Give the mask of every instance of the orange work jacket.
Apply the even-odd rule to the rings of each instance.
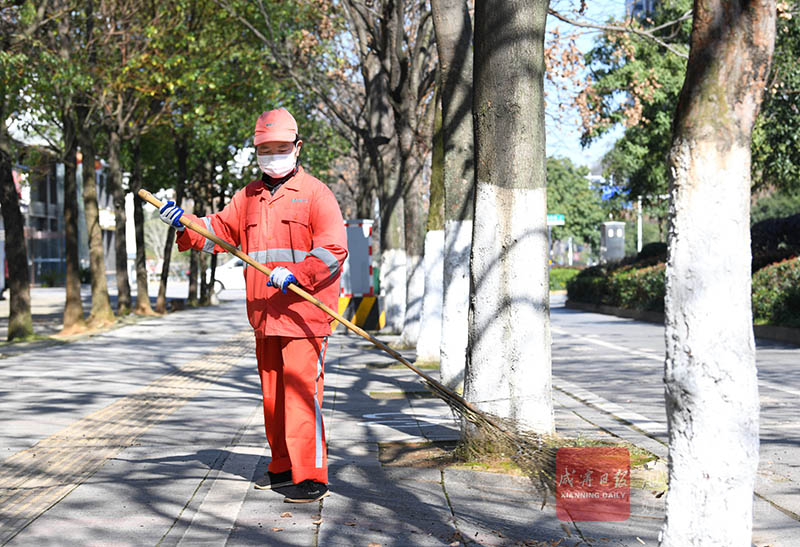
[[[186,217],[204,226],[212,233],[235,246],[255,260],[271,269],[280,266],[287,267],[295,276],[300,286],[332,309],[337,310],[340,272],[347,253],[346,233],[339,205],[329,188],[299,167],[295,175],[283,183],[272,196],[262,180],[253,181],[234,195],[231,201],[222,211],[199,219],[187,213]],[[326,336],[331,333],[329,315],[289,290],[284,295],[279,289],[267,286],[267,275],[245,264],[247,307],[249,320],[256,333],[265,336],[282,336],[296,338]],[[179,234],[177,241],[180,252],[191,248],[210,252],[224,252],[223,248],[193,231],[186,229]]]

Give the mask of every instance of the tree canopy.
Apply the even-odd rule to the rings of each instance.
[[[595,46],[586,56],[586,63],[590,70],[586,86],[576,101],[586,106],[582,111],[583,127],[582,144],[588,144],[620,124],[625,128],[624,134],[604,158],[604,173],[630,198],[641,196],[646,206],[658,206],[668,187],[667,156],[672,137],[672,119],[686,72],[686,59],[665,49],[661,44],[634,34],[606,31],[599,38]],[[800,17],[797,2],[779,2],[776,48],[765,97],[753,136],[753,186],[786,189],[797,188],[800,183],[800,110],[797,96],[800,80]],[[648,18],[635,24],[655,30],[678,51],[686,51],[692,20],[680,18],[692,8],[691,0],[664,0]]]
[[[552,239],[557,240],[565,240],[572,236],[576,242],[589,244],[595,249],[599,249],[600,237],[599,224],[605,219],[599,192],[592,187],[588,178],[589,170],[585,167],[577,167],[568,158],[548,158],[546,164],[547,190],[547,211],[551,214],[563,214],[565,218],[565,225],[552,227]]]

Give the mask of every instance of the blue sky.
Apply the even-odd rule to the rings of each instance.
[[[570,111],[557,117],[558,105],[554,93],[550,92],[546,101],[546,129],[547,133],[546,152],[548,156],[561,156],[569,158],[577,165],[584,165],[590,168],[599,161],[622,133],[619,129],[585,149],[580,147],[580,122],[577,112]],[[603,24],[611,17],[620,18],[625,14],[625,0],[588,0],[584,19]],[[577,45],[582,52],[589,52],[599,32],[588,29],[582,29]],[[573,0],[552,0],[550,4],[554,10],[568,14],[570,7],[579,4]],[[547,26],[548,32],[558,26],[562,35],[575,29],[549,15]]]

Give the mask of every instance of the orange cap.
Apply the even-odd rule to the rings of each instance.
[[[256,125],[254,139],[254,147],[264,142],[294,142],[297,136],[298,130],[297,123],[291,114],[284,108],[279,108],[261,114],[258,119]]]

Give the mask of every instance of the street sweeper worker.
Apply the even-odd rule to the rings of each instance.
[[[328,495],[328,475],[325,435],[321,410],[323,395],[324,362],[328,336],[331,332],[329,315],[286,288],[294,282],[330,308],[337,309],[340,271],[347,254],[345,229],[339,205],[330,189],[303,169],[297,162],[302,146],[296,121],[285,108],[262,112],[256,123],[254,139],[257,160],[262,176],[236,193],[229,204],[220,212],[198,219],[169,200],[160,211],[160,217],[179,231],[177,242],[179,250],[195,249],[210,252],[223,252],[223,248],[191,230],[185,230],[179,219],[183,215],[234,246],[271,270],[269,278],[254,268],[245,266],[248,318],[255,332],[257,360],[262,390],[266,434],[272,457],[266,474],[256,481],[255,488],[280,490],[287,502],[312,502]]]

